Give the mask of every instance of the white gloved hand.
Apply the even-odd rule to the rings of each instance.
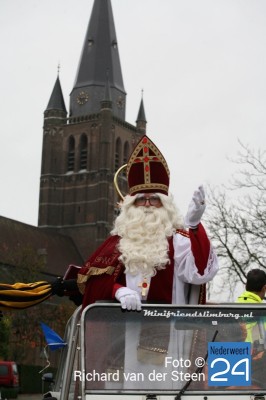
[[[193,229],[194,228],[196,228],[199,224],[206,207],[205,200],[205,194],[203,186],[199,186],[199,188],[195,191],[193,195],[192,200],[189,205],[187,213],[184,220],[186,225]]]
[[[129,288],[125,287],[121,287],[116,291],[115,296],[115,297],[121,304],[122,309],[132,310],[136,310],[140,311],[141,309],[141,302],[139,294],[135,291]]]

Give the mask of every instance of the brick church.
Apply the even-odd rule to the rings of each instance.
[[[112,227],[117,211],[117,203],[120,199],[113,184],[114,174],[126,162],[135,144],[146,131],[146,122],[143,101],[136,108],[137,121],[135,126],[125,121],[126,95],[124,86],[112,9],[110,0],[95,0],[86,34],[74,85],[71,92],[68,111],[62,92],[59,75],[56,80],[44,115],[42,156],[40,186],[38,227],[32,226],[0,216],[0,280],[12,282],[12,269],[20,266],[23,249],[31,249],[35,257],[42,260],[42,277],[62,275],[69,264],[80,265],[108,235]],[[119,186],[123,192],[127,192],[125,176],[122,172],[119,176]]]

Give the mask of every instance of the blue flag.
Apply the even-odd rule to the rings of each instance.
[[[49,327],[45,324],[41,322],[41,326],[46,340],[47,344],[50,348],[52,351],[65,346],[67,345],[59,335]]]

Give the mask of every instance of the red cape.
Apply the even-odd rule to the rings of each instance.
[[[117,248],[119,241],[119,236],[110,236],[89,258],[79,272],[77,281],[81,292],[83,293],[83,307],[100,300],[114,300],[114,286],[126,286],[124,270],[124,266],[119,260],[120,253]],[[157,274],[152,278],[147,299],[150,302],[159,302],[168,304],[172,304],[173,273],[174,275],[174,260],[173,237],[169,241],[169,255],[170,263],[165,269],[157,271]],[[200,224],[198,234],[193,234],[182,231],[178,232],[191,239],[191,246],[193,254],[197,254],[195,260],[200,273],[202,274],[207,263],[209,252],[209,242],[204,229]],[[205,285],[202,285],[202,289],[200,294],[199,303],[205,303]]]

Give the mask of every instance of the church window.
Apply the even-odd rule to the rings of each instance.
[[[116,171],[120,168],[121,164],[121,150],[122,146],[121,143],[121,139],[119,138],[118,137],[116,141],[115,154],[115,171]]]
[[[67,171],[74,171],[75,155],[75,140],[71,135],[68,142],[68,148],[67,165]]]
[[[80,144],[80,170],[86,170],[87,168],[87,152],[88,142],[87,137],[84,133],[81,137]]]
[[[123,164],[126,164],[128,162],[129,156],[129,143],[127,142],[126,141],[124,145],[123,160]]]
[[[124,145],[123,158],[123,165],[126,164],[127,164],[129,157],[130,153],[129,155],[130,149],[128,141],[127,143],[126,141]],[[126,175],[126,170],[124,167],[123,171],[123,175]]]

